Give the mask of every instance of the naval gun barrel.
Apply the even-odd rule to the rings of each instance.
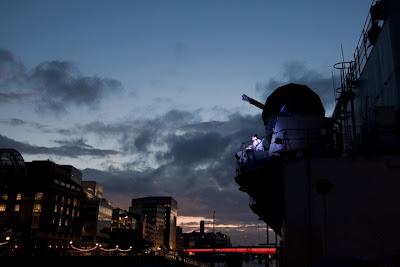
[[[243,94],[242,96],[242,100],[246,102],[248,102],[253,105],[263,110],[264,110],[265,105],[252,98],[248,97],[247,95]]]

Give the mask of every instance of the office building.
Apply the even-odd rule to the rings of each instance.
[[[94,181],[82,181],[82,186],[86,195],[86,197],[82,205],[82,222],[83,226],[82,231],[82,242],[89,245],[94,243],[98,243],[107,246],[109,242],[112,222],[112,216],[113,208],[109,201],[103,198],[103,188],[98,182]]]
[[[145,240],[147,240],[152,247],[156,248],[162,247],[165,249],[175,250],[176,246],[176,230],[177,208],[177,201],[171,197],[145,197],[141,198],[133,199],[131,209],[133,212],[138,214],[145,219],[146,223],[145,230]]]
[[[66,248],[70,240],[76,241],[80,239],[81,231],[80,209],[84,195],[81,185],[81,172],[71,165],[59,165],[50,161],[39,161],[25,162],[19,152],[13,149],[0,149],[0,233],[1,237],[9,236],[11,243],[25,253],[39,254],[55,248],[62,249]]]

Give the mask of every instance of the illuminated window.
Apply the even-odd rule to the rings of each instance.
[[[16,204],[15,207],[15,209],[14,209],[17,213],[20,209],[20,204]]]
[[[21,194],[17,194],[16,199],[17,200],[21,200],[22,196]]]
[[[60,217],[58,224],[59,227],[61,227],[62,223],[62,219]]]
[[[35,203],[33,207],[33,212],[36,213],[40,213],[41,211],[42,205],[39,203]]]
[[[62,182],[61,180],[60,184],[61,186],[65,186],[65,182]]]
[[[0,212],[4,212],[6,209],[6,204],[0,204]]]
[[[66,215],[69,215],[69,208],[67,208],[66,211]]]
[[[54,212],[57,213],[58,208],[56,204],[54,207]]]
[[[73,206],[76,207],[77,205],[77,199],[74,198],[73,201]]]
[[[64,203],[65,203],[65,197],[63,195],[61,198],[61,202]]]
[[[75,216],[79,217],[79,211],[77,211],[77,215]]]
[[[64,224],[66,227],[68,224],[68,219],[65,219]]]
[[[43,196],[43,193],[39,193],[41,192],[35,194],[35,200],[42,200]]]
[[[69,198],[67,198],[67,204],[70,205],[71,203],[71,199]]]
[[[64,207],[61,207],[60,213],[63,213],[64,209]]]
[[[3,194],[2,197],[3,200],[8,200],[8,194]]]
[[[54,178],[54,183],[57,184],[61,183],[58,181],[60,180],[55,179]]]

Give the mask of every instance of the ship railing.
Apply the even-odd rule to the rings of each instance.
[[[375,44],[378,35],[380,30],[383,26],[384,22],[384,6],[383,8],[384,1],[380,0],[374,0],[371,2],[370,11],[368,13],[363,26],[362,32],[358,40],[355,51],[353,55],[353,60],[350,65],[347,72],[346,77],[353,80],[357,80],[361,75],[367,61]]]
[[[239,151],[237,152],[235,156],[237,160],[236,173],[239,174],[246,170],[248,170],[251,168],[255,168],[261,166],[265,160],[269,157],[268,148],[266,145],[266,139],[265,137],[261,137],[261,143],[258,147],[260,148],[258,149],[248,149],[248,147],[253,143],[251,142],[242,142]]]
[[[321,151],[326,151],[326,149],[331,149],[334,141],[333,138],[333,129],[330,125],[329,127],[322,127],[296,128],[284,128],[277,131],[273,132],[273,136],[269,150],[270,154],[274,154],[274,146],[279,147],[279,151],[296,151],[300,150],[309,151],[307,150],[313,151],[317,148],[320,148]]]
[[[396,120],[396,112],[393,110],[385,110],[381,111],[375,110],[375,118],[368,122],[364,122],[364,125],[355,125],[356,133],[355,137],[348,129],[341,132],[338,127],[328,130],[322,128],[308,129],[283,129],[274,133],[274,134],[288,137],[286,138],[274,138],[271,145],[280,144],[280,149],[274,153],[273,148],[269,150],[270,155],[281,156],[279,155],[306,156],[311,156],[315,155],[322,156],[334,156],[345,157],[350,154],[377,153],[398,153],[400,150],[400,130],[398,122]],[[295,132],[303,132],[300,134],[289,134]]]
[[[266,137],[262,138],[263,144],[263,150],[255,150],[245,149],[252,143],[248,142],[244,142],[241,144],[241,148],[236,154],[237,164],[236,171],[237,175],[241,174],[247,171],[255,169],[264,166],[267,161],[273,156],[281,156],[298,157],[312,154],[325,155],[332,155],[336,153],[335,141],[332,133],[332,129],[322,128],[318,128],[294,129],[286,128],[272,133],[271,145]]]
[[[349,99],[349,92],[351,96],[352,90],[358,86],[358,82],[361,75],[377,40],[379,33],[385,22],[385,13],[384,0],[372,0],[371,5],[363,26],[361,34],[358,40],[352,60],[346,62],[343,55],[343,61],[335,64],[333,68],[339,71],[340,83],[337,88],[335,84],[335,97],[337,101],[333,115],[336,119],[341,119],[344,107],[343,106]]]

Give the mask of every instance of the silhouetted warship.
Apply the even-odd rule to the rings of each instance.
[[[325,117],[325,111],[318,95],[305,85],[290,84],[277,88],[263,104],[243,94],[243,99],[263,110],[262,115],[266,131],[264,150],[250,151],[251,155],[238,158],[236,182],[240,185],[240,190],[246,192],[251,198],[250,208],[279,235],[280,265],[288,266],[400,266],[400,71],[400,1],[394,0],[373,1],[352,61],[337,62],[334,66],[340,75],[340,85],[336,92],[336,104],[332,117]]]

